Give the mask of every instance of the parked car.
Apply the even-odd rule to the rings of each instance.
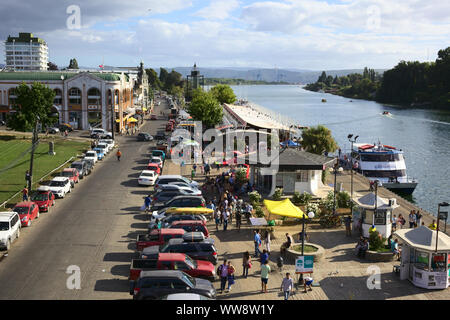
[[[20,232],[21,226],[19,214],[16,212],[11,211],[9,212],[0,212],[0,248],[10,250],[11,245],[13,241],[20,237]]]
[[[152,163],[150,162],[147,167],[147,171],[148,170],[154,171],[156,174],[160,175],[161,171],[161,169],[158,164],[154,163]]]
[[[137,140],[140,141],[152,141],[153,139],[153,137],[148,133],[144,132],[137,134]]]
[[[92,171],[94,166],[94,163],[92,159],[83,159],[80,161],[84,163],[86,167],[86,172],[88,176]]]
[[[78,171],[79,175],[79,179],[83,179],[87,174],[87,170],[86,163],[82,161],[75,161],[71,163],[71,168],[75,168]]]
[[[108,145],[107,146],[109,147],[109,150],[112,150],[114,148],[115,144],[114,140],[112,139],[101,139],[97,142],[99,143],[103,143]]]
[[[29,227],[32,223],[32,220],[39,218],[39,208],[37,204],[31,201],[24,201],[18,203],[14,206],[13,211],[18,213],[21,221],[21,225]]]
[[[71,183],[71,184],[72,189],[75,185],[75,184],[79,182],[79,173],[77,169],[75,168],[66,168],[61,172],[61,176],[66,177],[68,177]]]
[[[104,148],[100,148],[96,147],[92,149],[95,151],[96,151],[98,160],[103,160],[103,159],[105,155],[105,150]]]
[[[141,251],[145,248],[151,246],[159,246],[164,244],[173,238],[181,238],[187,232],[183,229],[176,229],[162,228],[160,229],[155,229],[151,231],[147,234],[137,236],[136,247],[136,251]]]
[[[158,176],[154,171],[147,170],[143,170],[140,175],[138,179],[138,184],[140,185],[144,185],[149,186],[154,185],[156,180]]]
[[[174,228],[176,229],[181,228],[185,230],[187,232],[202,232],[205,236],[207,239],[209,236],[209,232],[206,226],[206,224],[204,220],[180,220],[178,221],[173,221],[169,227],[170,228]]]
[[[96,151],[94,150],[90,150],[86,152],[84,158],[82,159],[88,159],[93,160],[94,164],[98,161],[98,156]]]
[[[184,191],[184,194],[196,195],[201,196],[202,194],[203,193],[199,190],[188,185],[177,185],[173,184],[169,183],[171,184],[160,185],[158,188],[158,191],[172,191],[177,190]]]
[[[60,131],[61,130],[57,127],[52,127],[48,128],[48,133],[53,134],[59,133]]]
[[[209,261],[214,264],[217,264],[218,260],[218,254],[217,250],[214,245],[214,240],[207,237],[205,240],[199,241],[190,242],[183,239],[171,239],[165,244],[161,246],[150,246],[143,249],[141,256],[149,256],[156,253],[184,253],[188,255],[193,259]]]
[[[109,151],[109,147],[108,144],[104,143],[98,143],[95,149],[93,150],[98,149],[102,149],[104,154],[108,154],[110,150]]]
[[[189,193],[184,193],[183,191],[177,190],[166,190],[158,189],[152,196],[152,202],[159,203],[159,202],[164,203],[170,200],[176,196],[188,194]]]
[[[50,182],[48,186],[49,190],[53,193],[59,198],[64,198],[66,194],[71,192],[71,186],[69,178],[65,177],[54,177]]]
[[[152,203],[151,209],[152,211],[159,210],[164,208],[173,207],[205,207],[205,202],[204,198],[200,196],[186,195],[179,195],[164,203],[160,202],[156,203]]]
[[[173,222],[178,221],[187,220],[206,221],[205,217],[201,215],[188,215],[190,214],[182,215],[176,215],[168,214],[164,212],[164,214],[159,215],[155,214],[157,215],[152,214],[151,218],[151,222],[149,223],[148,228],[150,230],[156,228],[156,219],[160,219],[161,221],[161,227],[164,228],[169,228]],[[170,209],[169,207],[165,210]],[[154,211],[157,212],[159,211]]]
[[[190,301],[197,300],[214,300],[213,298],[209,298],[200,294],[194,293],[178,293],[174,294],[170,294],[163,296],[156,300],[162,300],[187,301],[192,300]]]
[[[163,162],[161,158],[160,157],[156,157],[152,156],[150,160],[150,163],[156,163],[160,168],[161,170],[163,167]]]
[[[152,149],[151,156],[154,157],[160,157],[164,162],[165,158],[165,152],[161,150],[154,149],[153,151]]]
[[[156,114],[152,114],[150,117],[151,120],[157,120],[157,115]]]
[[[38,205],[40,213],[41,212],[48,212],[48,208],[55,205],[55,195],[51,192],[47,186],[40,186],[36,191],[31,194],[30,199]]]
[[[164,140],[164,141],[166,140],[166,136],[164,131],[158,131],[156,135],[154,137],[155,140]]]
[[[90,137],[93,138],[99,138],[99,139],[103,138],[107,138],[111,139],[112,137],[112,133],[105,130],[101,128],[95,128],[90,131]]]
[[[203,278],[212,281],[216,280],[216,274],[214,265],[210,261],[195,260],[183,253],[159,253],[150,257],[142,259],[133,259],[131,263],[129,276],[129,280],[136,280],[142,271],[159,270],[180,270],[188,274],[193,277]]]
[[[188,184],[189,186],[194,187],[198,189],[198,182],[191,180],[188,179],[180,175],[160,175],[155,184],[155,188],[158,188],[159,185],[168,184],[172,182],[183,182]]]
[[[216,298],[216,290],[210,281],[198,278],[194,278],[182,271],[176,270],[156,270],[154,271],[145,271],[140,273],[139,278],[135,281],[130,281],[130,293],[133,297],[134,300],[156,299],[162,296],[173,293],[197,293],[212,298]]]

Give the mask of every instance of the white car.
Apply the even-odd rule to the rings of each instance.
[[[112,133],[100,128],[95,128],[90,131],[90,134],[91,138],[99,137],[101,138],[105,137],[110,138],[112,138]]]
[[[70,179],[67,177],[55,177],[55,178],[51,180],[48,186],[50,191],[51,191],[59,198],[64,198],[66,194],[71,192],[71,186]]]
[[[0,247],[4,249],[9,250],[12,242],[16,239],[20,237],[20,233],[21,223],[20,218],[17,212],[13,212],[0,212]]]
[[[97,146],[97,148],[99,148],[103,150],[105,155],[110,152],[109,146],[105,143],[98,143]]]
[[[150,160],[150,163],[154,163],[158,164],[158,165],[160,168],[161,170],[163,166],[163,162],[161,158],[162,157],[152,156]]]
[[[186,192],[191,195],[202,195],[202,192],[198,189],[194,187],[186,185],[182,185],[169,183],[169,184],[159,186],[159,189],[164,190],[181,190]]]
[[[93,164],[97,163],[98,159],[98,156],[96,151],[94,150],[90,150],[85,153],[84,159],[89,160],[91,160],[95,163]]]
[[[154,185],[156,180],[158,176],[154,171],[147,170],[143,170],[138,179],[139,186],[140,185]]]
[[[115,144],[114,140],[110,139],[101,139],[100,138],[99,143],[104,143],[108,145],[110,151],[111,150],[114,148]]]

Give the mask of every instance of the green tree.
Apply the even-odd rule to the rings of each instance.
[[[58,66],[55,64],[51,62],[48,62],[47,67],[48,65],[48,70],[58,70]]]
[[[232,88],[228,85],[223,84],[219,84],[217,85],[216,85],[210,89],[211,94],[222,104],[226,103],[229,104],[233,104],[236,100],[236,96]]]
[[[319,77],[317,81],[318,82],[320,82],[325,83],[327,79],[327,76],[325,71],[323,71],[321,75]]]
[[[316,126],[318,127],[312,127],[303,131],[302,136],[302,145],[305,150],[312,153],[320,155],[324,154],[324,152],[335,152],[338,148],[337,144],[331,134],[331,131],[327,128],[321,125]]]
[[[15,89],[16,99],[13,107],[16,111],[9,119],[9,126],[13,129],[19,131],[26,131],[33,130],[32,145],[30,161],[30,178],[28,182],[28,188],[31,192],[32,184],[34,153],[39,142],[38,135],[38,124],[40,123],[44,128],[54,123],[57,117],[52,114],[52,110],[55,93],[53,90],[41,83],[35,82],[30,87],[23,82]]]
[[[201,121],[206,127],[211,128],[218,124],[222,121],[223,114],[223,110],[220,104],[210,92],[206,92],[201,89],[196,89],[193,93],[193,97],[188,109],[189,114],[193,117],[194,120]]]
[[[165,87],[166,81],[168,77],[168,71],[165,69],[164,68],[160,68],[159,80],[163,87]]]
[[[70,60],[69,67],[67,68],[72,69],[79,69],[77,61],[74,57],[73,59]]]
[[[150,68],[151,69],[145,69],[146,72],[148,77],[149,83],[153,89],[154,88],[156,90],[160,90],[162,87],[162,85],[160,81],[157,73],[154,69]]]

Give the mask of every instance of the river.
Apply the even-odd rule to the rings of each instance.
[[[342,150],[349,150],[351,146],[347,138],[350,133],[359,136],[357,142],[375,143],[379,141],[383,144],[394,146],[403,150],[407,169],[408,177],[418,179],[418,185],[413,194],[412,200],[420,207],[436,215],[438,203],[445,201],[450,203],[450,112],[434,110],[410,109],[397,106],[386,105],[370,101],[351,99],[329,94],[308,91],[298,86],[290,85],[248,85],[244,86],[232,86],[237,98],[243,98],[295,120],[299,124],[306,126],[326,125],[332,132],[333,136]],[[390,117],[381,115],[385,110],[391,113]],[[324,103],[320,102],[323,98],[328,101]]]

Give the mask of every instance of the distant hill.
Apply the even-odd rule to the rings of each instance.
[[[307,84],[316,82],[322,71],[304,70],[267,69],[247,68],[203,68],[199,67],[200,73],[202,75],[206,78],[217,78],[240,79],[252,81],[281,82]],[[350,69],[346,70],[325,70],[327,75],[338,76],[338,77],[352,73],[362,73],[364,69]],[[178,67],[174,68],[166,68],[169,72],[173,69],[181,74],[185,77],[190,74],[192,67]],[[382,73],[386,70],[378,68],[377,72]],[[159,68],[154,69],[159,73]]]

